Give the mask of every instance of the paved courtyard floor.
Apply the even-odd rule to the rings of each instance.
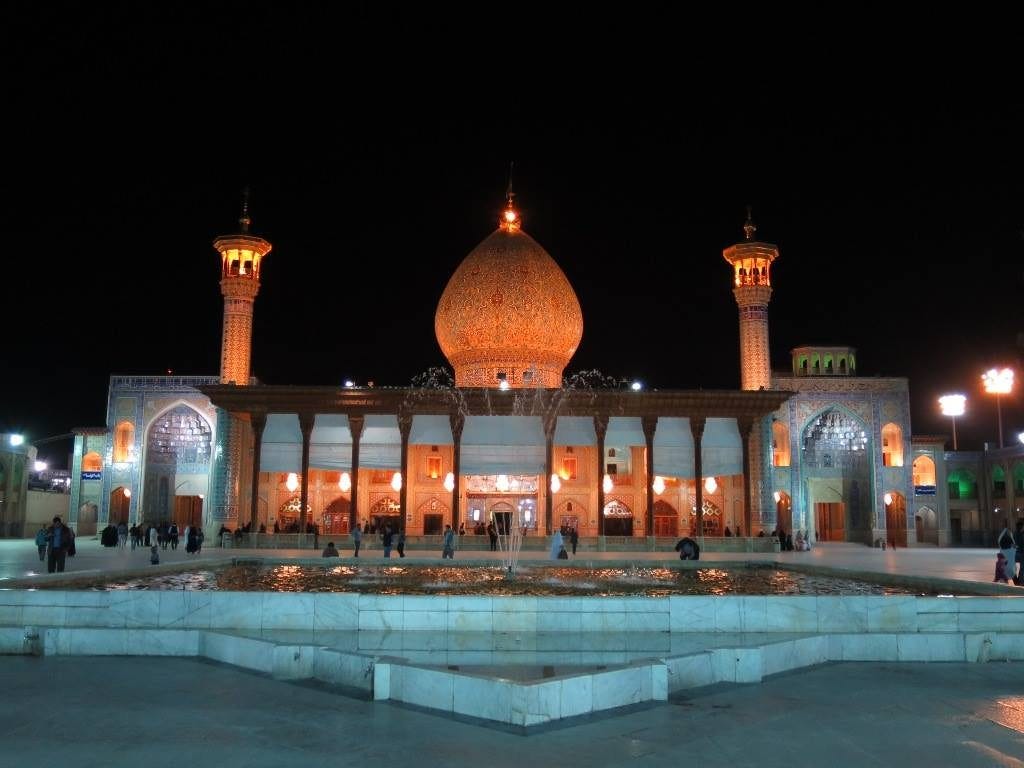
[[[847,569],[992,582],[996,550],[924,547],[883,551],[857,544],[830,543],[818,545],[809,552],[753,553],[702,552],[702,561],[707,563],[745,561],[805,563]],[[134,550],[102,547],[96,539],[80,538],[77,544],[78,556],[67,559],[67,571],[99,570],[104,571],[148,566],[149,550],[145,548]],[[46,563],[39,561],[36,547],[32,540],[0,540],[0,579],[24,577],[46,572]],[[206,546],[198,556],[187,555],[182,545],[176,550],[160,550],[161,562],[207,561],[238,556],[275,557],[319,557],[319,550],[226,549]],[[627,560],[642,563],[676,560],[677,554],[672,551],[646,552],[599,552],[581,549],[575,560]],[[453,563],[457,565],[461,559],[500,560],[501,553],[476,550],[458,550]],[[440,553],[430,550],[409,550],[407,555],[412,561],[440,561]],[[361,551],[360,561],[381,562],[380,546]],[[521,554],[521,562],[547,561],[546,552],[526,551]],[[340,539],[342,557],[352,555],[351,545],[346,539]],[[397,559],[397,553],[392,552],[392,560]]]
[[[0,767],[215,766],[219,768],[343,765],[457,768],[461,766],[702,766],[706,767],[883,766],[1024,767],[1024,664],[834,664],[772,678],[759,685],[703,688],[671,701],[626,713],[576,721],[524,736],[382,702],[359,700],[323,687],[285,683],[223,665],[178,658],[0,657]]]

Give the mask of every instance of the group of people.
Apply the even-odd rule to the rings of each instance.
[[[1008,520],[997,538],[998,550],[996,560],[994,582],[1010,583],[1010,581],[1019,586],[1024,586],[1024,521],[1017,521],[1015,531],[1010,531]]]
[[[65,563],[68,556],[74,557],[76,553],[74,532],[64,524],[59,516],[55,516],[50,526],[41,526],[35,537],[35,543],[38,549],[40,562],[46,560],[48,573],[61,572],[65,571]]]

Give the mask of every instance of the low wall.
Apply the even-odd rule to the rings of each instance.
[[[671,632],[797,632],[820,633],[949,632],[1024,632],[1024,599],[1009,597],[816,596],[518,597],[279,593],[202,591],[124,590],[96,591],[0,589],[0,626],[49,626],[125,628],[439,631],[470,632],[593,632],[616,631]]]

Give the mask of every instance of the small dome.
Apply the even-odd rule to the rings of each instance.
[[[499,228],[470,252],[451,277],[440,299],[435,317],[435,332],[441,349],[455,370],[456,385],[462,387],[496,387],[503,379],[513,387],[561,387],[564,369],[577,349],[582,336],[582,314],[579,302],[566,276],[547,252],[531,237],[516,226]]]

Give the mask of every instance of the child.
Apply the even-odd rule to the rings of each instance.
[[[1003,553],[999,551],[996,562],[994,582],[999,582],[1008,583],[1007,564],[1007,560]]]
[[[151,553],[151,564],[159,564],[160,560],[158,550],[158,545],[154,544],[150,547]]]

